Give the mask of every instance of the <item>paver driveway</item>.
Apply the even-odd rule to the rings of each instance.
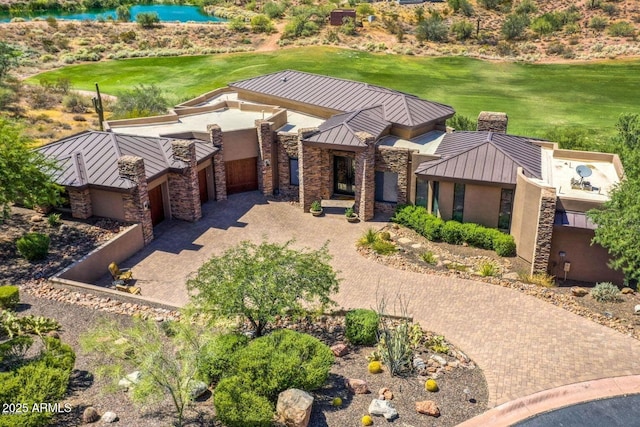
[[[341,289],[335,300],[345,308],[370,308],[376,306],[376,291],[383,292],[390,303],[399,294],[410,301],[409,311],[425,328],[444,335],[472,358],[484,372],[488,383],[490,407],[543,390],[567,384],[600,378],[640,373],[640,342],[624,335],[537,299],[503,287],[467,280],[396,270],[363,258],[355,250],[355,241],[369,227],[382,227],[383,221],[354,224],[348,224],[342,215],[326,215],[317,219],[286,202],[269,202],[257,193],[246,193],[232,196],[225,202],[210,202],[203,207],[204,219],[194,224],[175,221],[159,225],[155,241],[125,263],[127,267],[133,267],[144,295],[175,304],[184,304],[188,299],[185,286],[186,278],[210,257],[243,240],[259,241],[264,238],[278,242],[296,239],[295,246],[318,248],[328,239],[335,269],[340,270]]]

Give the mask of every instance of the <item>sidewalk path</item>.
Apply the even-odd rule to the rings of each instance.
[[[342,215],[326,215],[317,219],[286,202],[268,202],[257,192],[235,195],[223,202],[210,202],[203,206],[203,219],[196,223],[169,221],[156,227],[156,240],[125,263],[123,267],[133,267],[144,295],[176,304],[185,304],[188,300],[185,285],[186,278],[208,259],[243,240],[284,242],[295,238],[294,246],[318,248],[328,239],[334,267],[340,271],[341,289],[335,299],[344,308],[375,308],[376,293],[385,295],[390,309],[394,300],[400,295],[409,302],[409,313],[427,329],[443,335],[469,355],[484,372],[489,388],[489,407],[558,386],[595,379],[640,373],[640,342],[622,334],[535,298],[507,288],[469,280],[416,273],[393,269],[362,257],[355,250],[355,241],[369,227],[383,227],[383,221],[354,224],[349,224]]]

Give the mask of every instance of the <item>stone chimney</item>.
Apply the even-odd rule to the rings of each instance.
[[[219,125],[215,124],[207,125],[207,130],[209,134],[211,142],[215,148],[219,148],[213,157],[214,179],[216,198],[219,201],[227,199],[226,170],[224,160],[224,151],[223,134]]]
[[[168,177],[169,195],[172,217],[183,220],[192,222],[200,219],[202,215],[201,210],[197,169],[196,149],[194,141],[180,140],[172,141],[173,159],[185,163],[185,166],[181,172],[169,172]]]
[[[496,133],[506,133],[507,131],[508,117],[506,113],[500,112],[493,112],[483,111],[478,115],[477,126],[477,131],[490,131]]]
[[[367,148],[360,152],[356,153],[355,163],[356,173],[355,181],[356,186],[355,191],[355,209],[362,221],[367,221],[373,219],[374,215],[375,195],[375,138],[367,132],[357,132],[356,137],[365,144]]]
[[[267,121],[257,119],[255,123],[257,131],[259,151],[258,177],[259,179],[260,188],[265,196],[270,196],[274,194],[273,173],[275,165],[274,158],[274,134],[272,125]]]
[[[153,240],[153,229],[145,170],[144,161],[141,157],[126,155],[118,158],[118,164],[119,176],[132,182],[133,186],[130,192],[123,195],[125,221],[141,223],[144,241],[145,245],[149,243]]]

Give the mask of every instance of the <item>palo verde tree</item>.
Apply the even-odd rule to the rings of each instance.
[[[158,323],[151,321],[144,321],[137,319],[132,327],[125,328],[115,323],[104,323],[80,338],[84,350],[98,356],[98,375],[112,379],[115,384],[129,372],[140,371],[139,381],[131,385],[133,402],[144,404],[162,401],[168,394],[174,406],[177,427],[184,424],[184,411],[192,399],[192,393],[196,384],[199,380],[198,374],[201,370],[201,364],[205,358],[206,344],[214,337],[186,321]]]
[[[325,243],[320,250],[306,249],[302,251],[295,250],[290,247],[291,241],[281,244],[263,242],[258,245],[245,241],[226,251],[220,256],[213,257],[198,270],[196,277],[188,280],[187,284],[193,304],[197,310],[219,317],[239,317],[245,319],[253,326],[256,336],[261,336],[268,323],[274,320],[275,316],[302,309],[304,304],[318,303],[324,306],[332,304],[330,295],[338,291],[339,283],[334,270],[329,264],[330,257]]]
[[[39,153],[30,149],[30,140],[23,135],[20,128],[15,124],[4,118],[0,118],[0,220],[8,215],[10,206],[14,202],[20,201],[28,205],[55,205],[59,203],[61,187],[53,182],[52,177],[56,170],[56,164],[45,158]]]
[[[140,84],[131,89],[118,94],[118,98],[113,109],[114,117],[118,119],[127,118],[147,117],[161,114],[165,114],[168,110],[169,102],[161,88],[153,84],[149,85]]]

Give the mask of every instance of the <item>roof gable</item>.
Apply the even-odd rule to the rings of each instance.
[[[371,134],[376,140],[384,133],[391,124],[383,118],[384,113],[381,105],[348,113],[340,114],[333,116],[320,125],[317,132],[305,138],[304,141],[356,147],[364,147],[366,146],[356,134],[360,132],[365,132]]]
[[[452,107],[446,105],[424,100],[412,95],[374,85],[320,75],[291,70],[286,70],[232,83],[228,86],[237,89],[242,89],[339,111],[348,112],[381,105],[384,111],[384,117],[387,121],[406,126],[415,126],[425,123],[443,120],[452,116],[455,112]]]

